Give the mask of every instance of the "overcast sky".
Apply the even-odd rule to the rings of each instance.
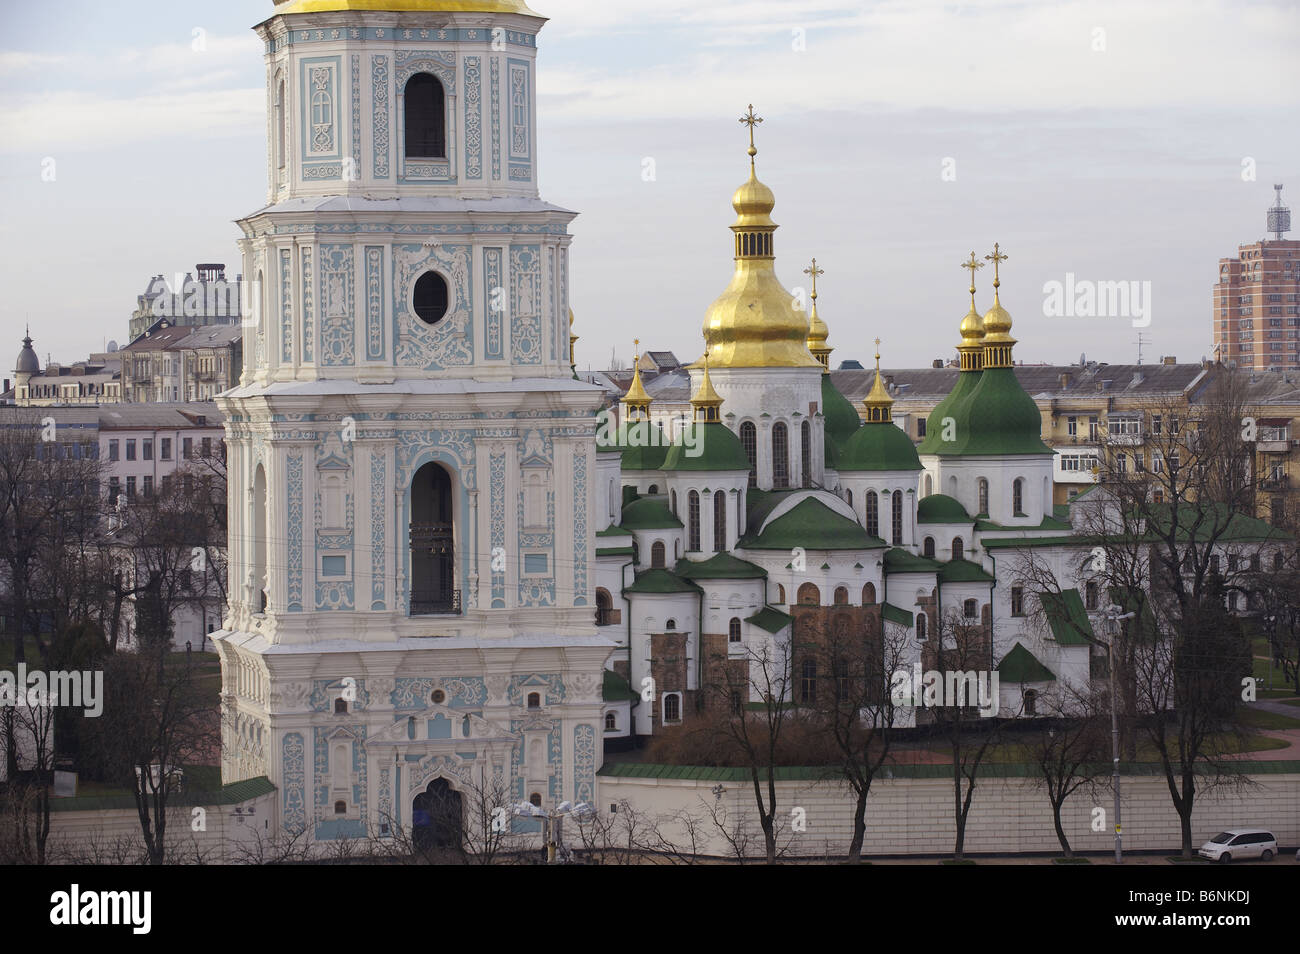
[[[1012,313],[1022,361],[1135,361],[1139,330],[1148,340],[1143,357],[1197,360],[1211,350],[1210,293],[1220,258],[1263,235],[1274,182],[1300,207],[1300,3],[1216,0],[1085,2],[794,0],[532,0],[551,20],[539,38],[540,172],[543,198],[578,211],[572,265],[580,369],[629,358],[632,337],[688,360],[700,356],[702,317],[732,273],[729,196],[747,175],[742,113],[751,101],[760,115],[758,173],[777,194],[777,274],[793,290],[812,256],[824,267],[819,311],[830,327],[834,361],[868,358],[878,335],[889,367],[916,366],[952,356],[967,298],[961,259],[1003,245],[1003,305]],[[265,103],[260,45],[249,27],[271,14],[272,0],[63,0],[57,4],[0,1],[0,332],[0,362],[7,377],[27,320],[41,356],[70,362],[127,335],[128,318],[149,277],[219,260],[239,268],[234,220],[265,203]],[[1149,313],[1117,317],[1051,316],[1046,287],[1081,280],[1150,282]],[[991,274],[979,274],[981,311],[991,302]],[[195,29],[204,30],[205,52],[191,49]],[[646,158],[654,159],[655,180],[643,178]],[[41,179],[52,157],[57,178]]]

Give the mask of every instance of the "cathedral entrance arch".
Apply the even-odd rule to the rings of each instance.
[[[463,800],[460,792],[456,791],[445,778],[438,778],[431,781],[424,791],[416,795],[412,807],[413,841],[416,850],[423,851],[439,848],[459,850],[462,846],[463,824]]]

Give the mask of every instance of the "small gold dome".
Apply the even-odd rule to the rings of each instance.
[[[652,398],[646,392],[640,376],[639,359],[639,352],[634,359],[634,378],[621,402],[631,411],[647,412],[652,402]],[[639,339],[636,343],[636,347],[639,348]]]
[[[815,345],[823,345],[828,339],[830,330],[818,314],[816,301],[813,299],[809,320],[809,330],[807,339],[810,349]]]
[[[776,203],[775,195],[769,187],[757,179],[755,171],[752,166],[749,180],[733,194],[732,205],[739,218],[734,227],[776,227],[776,223],[770,218]]]
[[[350,11],[416,12],[469,12],[521,14],[535,17],[540,16],[530,9],[524,0],[275,0],[276,15],[307,13]]]
[[[724,401],[712,384],[709,374],[709,356],[706,351],[703,360],[703,368],[700,383],[690,402],[694,409],[694,417],[696,421],[719,421],[719,409]]]
[[[866,411],[865,422],[870,423],[887,423],[892,422],[892,410],[893,400],[884,384],[880,371],[880,355],[877,349],[876,358],[875,378],[872,388],[864,399],[863,404]],[[877,348],[879,348],[879,339],[877,339]]]
[[[973,301],[970,308],[960,323],[960,332],[963,344],[979,344],[985,336],[986,329]]]

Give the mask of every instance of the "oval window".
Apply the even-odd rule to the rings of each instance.
[[[420,277],[415,284],[413,305],[416,316],[429,325],[440,321],[446,316],[449,305],[449,296],[447,283],[439,274],[428,272]]]

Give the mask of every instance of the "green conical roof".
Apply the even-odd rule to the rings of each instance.
[[[840,451],[837,468],[839,472],[866,471],[918,471],[922,469],[915,445],[903,431],[891,422],[869,422],[861,426],[850,438]]]
[[[1050,454],[1054,453],[1041,439],[1042,418],[1037,405],[1020,384],[1013,368],[985,368],[970,396],[949,414],[955,419],[956,440],[950,444],[940,442],[939,454],[968,456]]]
[[[684,428],[683,437],[669,448],[660,469],[667,471],[731,471],[748,472],[750,468],[748,457],[740,440],[724,423],[715,422],[693,422]],[[692,456],[691,446],[695,448],[696,456]]]
[[[962,371],[952,391],[934,408],[927,420],[926,436],[919,446],[918,451],[922,454],[941,454],[950,452],[950,445],[942,439],[944,428],[943,422],[946,417],[953,417],[956,421],[956,412],[970,396],[979,383],[981,373],[977,371]]]
[[[835,466],[839,459],[840,453],[850,438],[858,431],[862,424],[860,417],[853,405],[834,385],[829,374],[823,374],[821,386],[824,427],[825,457],[828,465]]]

